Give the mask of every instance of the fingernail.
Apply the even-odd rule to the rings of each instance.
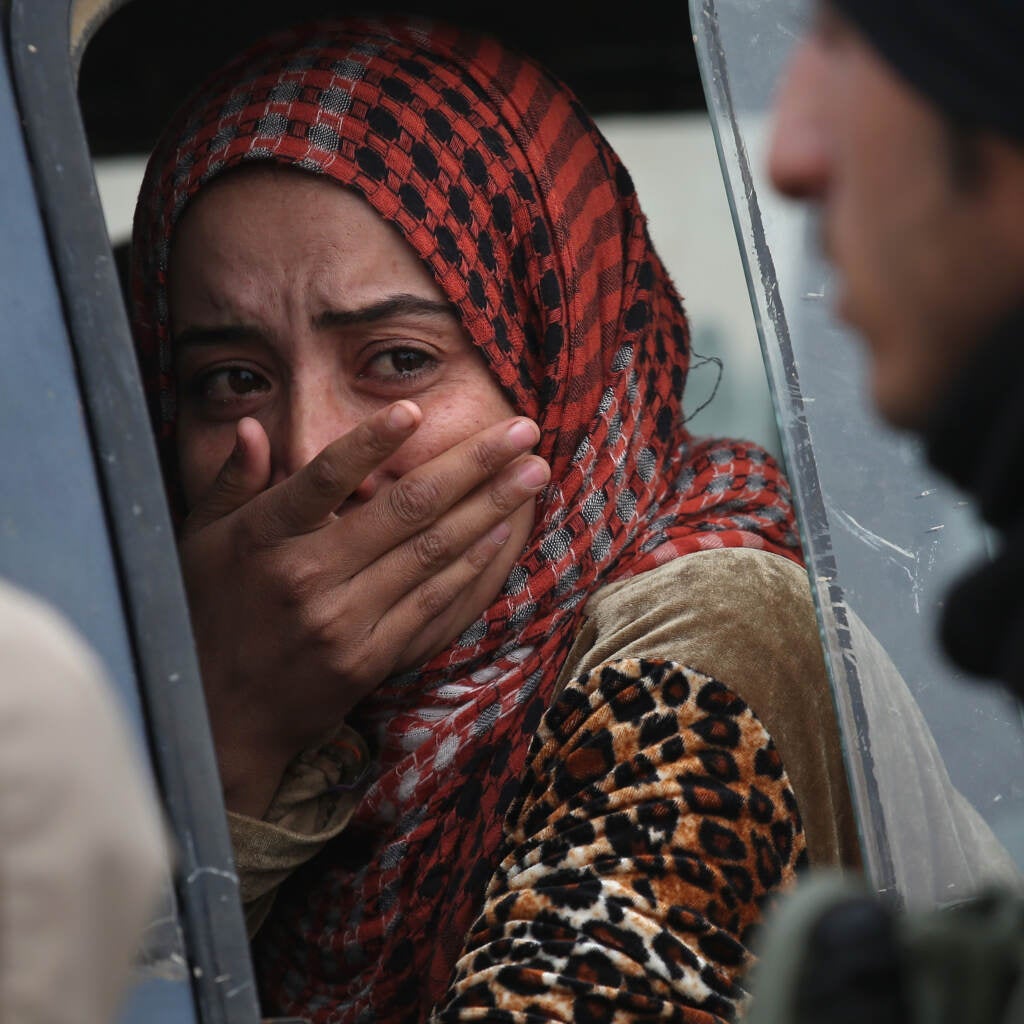
[[[515,447],[523,450],[530,448],[536,443],[537,437],[536,429],[533,424],[525,420],[518,420],[509,427],[508,432],[508,438]]]
[[[538,488],[544,485],[547,481],[547,476],[544,465],[535,461],[529,461],[519,468],[517,476],[520,483],[525,486],[531,488]]]
[[[414,424],[415,419],[411,411],[407,405],[399,403],[395,405],[389,410],[387,418],[388,425],[395,430],[406,430]]]
[[[497,545],[503,545],[508,539],[511,533],[511,527],[507,522],[503,521],[490,530],[489,536],[493,543]]]

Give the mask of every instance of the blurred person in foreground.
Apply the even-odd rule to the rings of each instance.
[[[160,904],[169,869],[169,847],[159,805],[147,782],[147,768],[100,663],[81,637],[54,608],[27,592],[0,579],[0,1019],[6,1024],[108,1024],[115,1019],[131,980],[132,963],[148,924]]]
[[[945,604],[939,633],[943,649],[958,667],[1024,695],[1024,404],[1019,393],[1024,372],[1024,102],[1024,4],[1010,0],[881,3],[877,0],[837,0],[816,4],[812,23],[790,58],[777,94],[768,169],[774,186],[785,196],[814,204],[820,214],[822,245],[836,275],[836,313],[859,334],[868,351],[872,402],[886,422],[923,440],[928,463],[975,499],[981,516],[999,534],[999,551],[954,583]],[[765,932],[752,1016],[758,1023],[850,1019],[999,1022],[1024,1019],[1024,906],[1015,892],[992,886],[956,909],[897,914],[869,898],[859,884],[825,877],[786,902]]]

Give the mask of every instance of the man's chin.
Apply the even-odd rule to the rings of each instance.
[[[864,337],[857,320],[855,307],[851,299],[848,288],[844,284],[841,278],[836,276],[835,293],[833,304],[833,313],[839,323],[853,331],[859,336]]]
[[[883,422],[892,429],[903,432],[920,432],[928,421],[928,410],[917,388],[909,387],[891,374],[887,374],[876,366],[873,370],[871,393],[874,409]]]
[[[892,354],[886,343],[884,333],[873,329],[857,312],[847,293],[840,293],[835,302],[835,317],[851,334],[856,344],[860,346],[865,357],[871,405],[877,416],[889,426],[898,430],[917,430],[923,419],[918,409],[916,389],[886,355]]]

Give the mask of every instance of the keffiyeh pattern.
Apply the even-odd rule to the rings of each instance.
[[[172,122],[150,161],[136,216],[133,277],[137,346],[173,496],[174,392],[165,281],[172,231],[193,196],[213,177],[251,161],[269,161],[326,176],[356,190],[397,229],[431,269],[512,405],[541,425],[538,453],[551,464],[551,484],[540,500],[534,531],[501,596],[451,646],[418,672],[388,681],[362,706],[358,723],[375,752],[375,777],[351,829],[288,883],[255,948],[266,1012],[296,1014],[316,1022],[417,1020],[442,996],[495,864],[505,811],[516,794],[529,743],[545,709],[589,595],[601,586],[692,552],[727,546],[755,547],[801,560],[787,484],[768,453],[744,441],[693,439],[684,425],[682,401],[690,355],[689,331],[681,300],[651,243],[630,176],[570,91],[533,62],[467,30],[416,20],[322,22],[280,34],[254,48],[206,82]]]

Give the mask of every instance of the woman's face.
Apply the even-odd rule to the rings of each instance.
[[[406,241],[355,192],[307,173],[265,166],[230,174],[206,187],[194,200],[175,232],[169,272],[169,302],[178,396],[177,451],[186,504],[191,508],[210,488],[235,443],[235,424],[242,416],[258,419],[270,441],[271,484],[286,478],[372,412],[400,398],[412,399],[424,412],[419,430],[365,481],[357,496],[365,499],[398,477],[485,427],[515,414],[437,283]],[[533,525],[533,506],[530,502],[513,514],[509,550],[520,551]]]

